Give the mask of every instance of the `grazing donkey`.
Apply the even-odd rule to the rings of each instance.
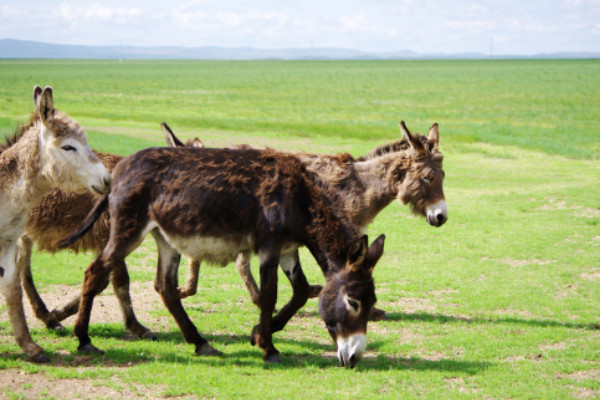
[[[365,351],[368,314],[376,300],[372,272],[383,251],[383,234],[368,247],[366,236],[361,237],[330,198],[324,196],[298,157],[269,150],[231,149],[152,148],[137,152],[121,161],[113,172],[114,185],[111,193],[98,201],[86,220],[75,233],[61,241],[60,247],[66,247],[86,233],[103,213],[108,210],[111,222],[109,241],[101,254],[86,270],[82,291],[82,297],[74,330],[79,340],[79,350],[91,353],[101,353],[92,343],[87,332],[93,298],[107,286],[110,272],[116,268],[125,269],[124,258],[140,245],[147,233],[152,233],[159,251],[158,274],[155,288],[176,320],[187,342],[194,344],[198,355],[221,354],[200,335],[183,308],[177,289],[177,272],[181,253],[189,257],[225,265],[241,252],[256,251],[260,261],[261,291],[259,296],[260,322],[252,331],[251,342],[263,349],[265,362],[280,362],[281,358],[272,341],[272,334],[282,329],[298,308],[286,306],[273,318],[277,295],[277,264],[290,258],[281,258],[287,248],[296,249],[299,244],[308,246],[327,279],[318,309],[338,347],[341,365],[354,367]],[[294,296],[308,297],[308,284],[299,264],[286,265],[286,272],[294,284]]]
[[[97,199],[91,192],[77,193],[67,193],[58,188],[51,188],[40,202],[29,214],[24,233],[21,237],[17,261],[21,275],[21,281],[36,317],[45,323],[48,329],[60,330],[64,329],[60,321],[77,313],[80,301],[79,295],[61,308],[49,312],[44,302],[36,289],[31,271],[31,258],[34,242],[37,246],[37,250],[49,252],[53,254],[58,251],[55,242],[71,233],[80,225],[94,205]],[[125,324],[128,329],[139,337],[156,340],[152,332],[138,323],[134,313],[129,292],[129,278],[127,272],[118,270],[112,276],[113,287],[123,309]],[[68,247],[75,252],[84,251],[94,251],[98,256],[108,241],[110,223],[108,217],[105,213],[91,230],[79,240]],[[167,144],[172,147],[204,147],[198,137],[184,144],[174,135],[164,133]],[[118,155],[94,152],[106,168],[111,171],[123,157]]]
[[[46,192],[54,185],[68,191],[82,192],[89,189],[99,194],[106,194],[110,189],[112,180],[110,174],[89,148],[84,131],[81,126],[66,115],[54,108],[52,88],[47,87],[43,90],[35,85],[33,94],[36,111],[32,116],[30,122],[22,126],[17,130],[13,139],[9,139],[0,154],[0,288],[5,298],[10,321],[18,344],[30,360],[41,363],[51,361],[31,338],[24,316],[18,266],[16,262],[18,247],[17,243],[24,230],[29,211],[38,204]]]
[[[424,216],[429,224],[436,227],[443,225],[447,219],[447,213],[442,185],[444,177],[442,166],[443,157],[438,148],[439,144],[438,123],[433,123],[427,136],[413,135],[402,120],[400,126],[403,137],[398,141],[382,146],[357,160],[346,154],[342,155],[302,154],[297,155],[313,175],[315,182],[329,198],[339,201],[344,213],[359,232],[365,233],[368,226],[380,211],[396,198],[405,204],[409,203],[414,212]],[[259,290],[250,270],[250,253],[239,253],[236,262],[236,267],[250,294],[251,300],[258,306]],[[196,294],[200,263],[197,259],[190,262],[190,273],[185,286],[179,289],[181,298]],[[281,263],[282,267],[299,262],[297,250],[290,250],[285,253],[290,259]],[[372,308],[371,319],[376,320],[385,319],[385,312]],[[318,297],[321,286],[311,286],[309,297]],[[174,136],[171,130],[163,125],[165,136]]]

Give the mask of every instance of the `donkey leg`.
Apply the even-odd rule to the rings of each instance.
[[[193,323],[183,308],[177,287],[178,277],[178,270],[180,259],[180,254],[168,244],[161,234],[155,229],[152,234],[157,244],[159,255],[157,277],[155,283],[155,288],[159,293],[165,305],[174,318],[183,334],[185,341],[195,345],[195,355],[220,355],[222,353],[211,346],[206,339],[201,336]]]
[[[250,265],[250,255],[249,251],[244,253],[240,253],[237,258],[235,264],[236,268],[244,283],[250,295],[251,301],[256,305],[260,307],[259,300],[259,289],[256,282],[253,277],[251,272]]]
[[[134,312],[130,294],[130,279],[124,259],[122,262],[115,265],[112,274],[112,282],[114,290],[120,304],[126,328],[131,332],[140,338],[156,341],[157,339],[152,331],[141,324],[137,319]]]
[[[81,296],[79,295],[74,298],[61,308],[57,308],[53,309],[50,313],[55,320],[61,321],[73,315],[77,314],[80,304],[81,300]]]
[[[43,363],[50,362],[50,358],[44,354],[43,349],[33,341],[27,326],[22,301],[22,291],[20,281],[20,274],[17,267],[16,260],[16,244],[13,242],[8,245],[0,256],[0,288],[5,298],[6,306],[13,331],[17,343],[25,353],[29,360],[38,363]]]
[[[111,269],[111,263],[108,261],[110,258],[105,257],[103,252],[96,260],[95,259],[85,271],[81,294],[81,300],[76,321],[74,325],[74,333],[77,337],[79,341],[78,350],[84,352],[92,354],[103,354],[104,352],[92,345],[91,340],[88,333],[90,317],[94,298],[108,286]]]
[[[305,305],[309,297],[310,287],[301,267],[299,260],[298,250],[290,254],[281,254],[280,264],[291,284],[293,289],[293,294],[291,299],[272,320],[272,331],[275,332],[282,330],[290,319],[299,309]]]
[[[260,310],[260,323],[253,328],[251,335],[251,341],[252,345],[257,344],[264,352],[263,359],[267,362],[277,363],[282,362],[279,352],[274,346],[272,340],[272,320],[277,298],[277,267],[279,263],[279,252],[281,247],[273,244],[269,246],[262,246],[259,250],[261,284],[261,288],[259,298]]]
[[[179,287],[179,296],[181,299],[197,294],[198,278],[199,278],[200,262],[197,260],[190,260],[189,265],[190,270],[189,273],[188,278],[184,287]]]
[[[63,330],[64,328],[51,312],[49,312],[44,302],[36,289],[31,272],[31,259],[33,243],[25,234],[19,239],[19,243],[17,251],[17,267],[20,272],[20,277],[22,285],[28,298],[35,316],[40,320],[43,321],[48,329]]]

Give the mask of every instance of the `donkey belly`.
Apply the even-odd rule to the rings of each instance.
[[[239,253],[250,251],[254,249],[252,236],[249,234],[229,237],[225,238],[212,236],[194,236],[186,237],[175,235],[169,235],[162,231],[163,235],[172,247],[176,249],[182,254],[192,259],[199,260],[210,263],[224,266],[230,262],[234,261]]]

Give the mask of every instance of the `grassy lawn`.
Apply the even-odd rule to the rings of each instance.
[[[600,131],[600,61],[220,62],[174,62],[32,61],[0,61],[0,129],[8,132],[32,110],[31,90],[34,84],[54,86],[56,106],[85,125],[92,148],[123,154],[164,143],[159,125],[164,120],[183,138],[199,137],[210,147],[244,142],[293,151],[348,152],[356,156],[399,137],[398,120],[405,120],[409,128],[426,133],[432,122],[439,122],[449,220],[441,229],[432,228],[397,202],[387,207],[369,228],[370,239],[383,232],[387,237],[384,255],[374,271],[379,305],[391,319],[369,324],[367,356],[354,371],[338,368],[333,345],[318,315],[316,300],[311,300],[274,340],[284,359],[283,365],[264,366],[261,351],[249,344],[249,333],[259,317],[233,267],[202,266],[199,293],[183,303],[201,332],[225,355],[216,359],[196,357],[152,288],[157,260],[151,239],[127,259],[135,289],[132,297],[141,320],[158,334],[159,342],[136,341],[127,334],[119,318],[106,319],[101,306],[95,306],[90,331],[94,344],[108,352],[102,358],[78,355],[72,331],[73,319],[66,320],[66,334],[51,333],[32,321],[34,338],[54,360],[54,365],[40,366],[27,363],[13,338],[2,301],[0,308],[0,398],[258,398],[264,399],[399,398],[600,398]],[[62,290],[74,292],[92,255],[34,254],[33,274],[42,293],[60,302]],[[310,283],[323,282],[321,271],[305,249],[300,255]],[[291,294],[284,275],[280,275],[280,308]],[[181,265],[181,282],[188,270]]]

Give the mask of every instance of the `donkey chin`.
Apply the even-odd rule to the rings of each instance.
[[[354,368],[363,357],[366,347],[367,340],[365,334],[361,333],[357,333],[346,337],[337,336],[338,358],[341,366],[348,368]]]
[[[97,195],[103,195],[108,194],[112,186],[112,178],[110,174],[103,164],[99,162],[88,169],[74,170],[63,169],[58,173],[54,173],[51,180],[54,186],[58,186],[63,190],[67,192],[82,193],[89,191]]]
[[[447,213],[447,209],[445,200],[441,200],[432,204],[426,208],[426,216],[427,222],[431,225],[435,227],[440,227],[446,222],[448,217]]]

